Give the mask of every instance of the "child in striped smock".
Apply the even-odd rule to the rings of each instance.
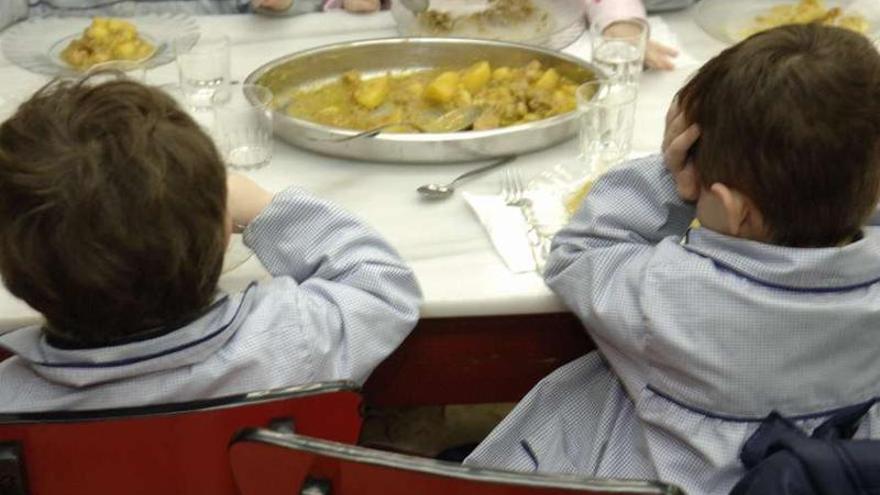
[[[537,385],[471,455],[465,463],[514,470],[662,480],[679,486],[688,494],[726,495],[745,472],[739,451],[771,412],[778,412],[807,434],[848,406],[871,408],[857,427],[854,439],[880,439],[880,359],[880,230],[876,210],[880,189],[880,56],[868,38],[844,29],[814,24],[782,27],[757,34],[726,50],[703,66],[679,93],[668,114],[662,154],[641,158],[614,169],[598,180],[575,216],[555,237],[543,278],[565,305],[581,319],[599,349],[560,368]],[[690,228],[695,217],[703,227]]]

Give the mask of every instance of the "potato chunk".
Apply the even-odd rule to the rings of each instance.
[[[362,81],[354,92],[354,98],[360,105],[368,109],[373,109],[381,105],[385,100],[388,95],[390,88],[390,79],[388,75],[386,75]]]
[[[460,77],[458,73],[453,71],[448,71],[442,73],[429,83],[424,92],[424,98],[431,102],[439,104],[445,103],[451,100],[457,92]]]
[[[508,67],[499,67],[494,70],[492,74],[492,81],[502,81],[508,79],[513,75],[512,70]]]
[[[535,88],[545,90],[554,90],[557,86],[559,82],[560,78],[559,74],[554,68],[550,68],[544,72],[541,76],[534,84]]]
[[[461,80],[462,84],[471,94],[476,93],[484,87],[488,83],[492,76],[492,73],[490,65],[487,61],[481,61],[471,66],[465,70]]]

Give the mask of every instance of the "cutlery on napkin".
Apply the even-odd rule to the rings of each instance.
[[[523,273],[536,271],[537,267],[530,238],[531,229],[521,208],[517,206],[508,205],[501,195],[480,195],[463,191],[462,196],[472,209],[489,235],[491,242],[507,267],[514,273]]]

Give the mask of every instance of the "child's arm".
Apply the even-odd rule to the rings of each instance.
[[[249,223],[244,232],[244,243],[252,248],[266,268],[275,278],[262,288],[272,292],[271,303],[280,327],[289,327],[288,337],[302,342],[308,350],[308,361],[298,365],[311,370],[313,380],[350,379],[362,383],[373,369],[404,340],[418,320],[421,294],[413,273],[392,247],[375,231],[361,220],[333,204],[293,189],[280,192],[273,197],[248,180],[233,177],[229,180],[245,181],[251,184],[230,184],[230,209],[235,224]]]
[[[639,303],[646,268],[652,259],[658,243],[667,237],[683,235],[696,215],[692,201],[698,200],[699,188],[693,165],[688,162],[688,152],[699,137],[699,128],[688,124],[674,102],[667,115],[667,123],[663,146],[664,156],[658,155],[635,161],[621,168],[610,172],[597,182],[570,223],[556,235],[544,275],[546,282],[573,312],[584,322],[599,345],[608,353],[611,348],[630,358],[639,353],[645,324]]]
[[[29,8],[26,0],[0,0],[0,31],[1,31],[16,22],[27,17]]]
[[[683,236],[695,216],[695,208],[679,199],[673,176],[665,169],[661,155],[653,155],[630,163],[606,174],[594,185],[583,204],[570,223],[555,236],[544,274],[545,282],[583,322],[601,348],[601,341],[613,342],[613,347],[639,352],[638,342],[644,327],[640,305],[641,289],[644,283],[643,276],[659,242],[670,236]]]

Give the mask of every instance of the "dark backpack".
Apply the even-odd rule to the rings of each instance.
[[[805,434],[790,421],[775,413],[770,414],[742,448],[740,459],[748,470],[746,474],[732,490],[732,495],[880,495],[880,441],[851,439],[858,427],[860,420],[877,401],[867,403],[840,410],[816,429],[810,437]]]

